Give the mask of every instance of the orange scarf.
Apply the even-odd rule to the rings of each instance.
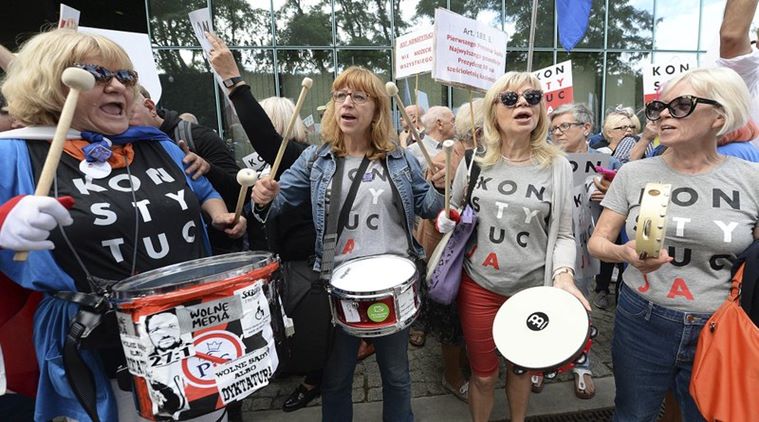
[[[108,161],[113,169],[125,168],[127,161],[130,165],[133,162],[134,154],[133,146],[130,142],[129,144],[119,145],[111,145],[112,154]],[[82,149],[90,143],[88,141],[81,139],[76,139],[74,140],[66,140],[64,143],[64,151],[69,155],[81,161],[86,160]]]

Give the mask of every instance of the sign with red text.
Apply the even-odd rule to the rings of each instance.
[[[423,28],[396,38],[395,53],[395,78],[398,79],[427,72],[431,72],[433,68],[433,48],[434,28],[430,27],[428,28]]]
[[[76,30],[78,27],[80,16],[80,11],[76,9],[61,3],[60,6],[58,28],[68,28]]]
[[[475,20],[463,17],[446,9],[439,8],[435,10],[434,64],[432,75],[433,79],[444,84],[485,91],[501,76],[505,73],[505,59],[507,39],[507,33],[484,24]]]
[[[665,63],[648,63],[643,66],[643,89],[644,103],[656,100],[663,85],[672,78],[693,69],[697,67],[695,62],[675,57]]]
[[[573,102],[572,62],[570,60],[532,72],[540,81],[543,89],[548,113],[550,113],[560,105],[569,104]]]

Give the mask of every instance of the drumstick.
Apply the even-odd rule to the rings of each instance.
[[[454,144],[454,140],[447,140],[443,142],[443,147],[445,155],[445,209],[450,218],[450,204],[451,168],[451,159],[452,151]]]
[[[434,169],[432,160],[417,131],[415,126],[407,114],[402,101],[398,93],[398,89],[395,83],[391,82],[387,82],[385,86],[388,95],[395,98],[400,112],[408,124],[409,130],[412,136],[419,145],[421,151],[427,163],[430,170]]]
[[[274,162],[271,168],[270,176],[272,179],[276,177],[277,171],[279,167],[293,128],[304,102],[307,94],[313,84],[313,80],[307,77],[302,80],[302,87],[292,115],[284,132],[282,135],[282,141]]]
[[[34,193],[35,196],[47,196],[49,192],[56,173],[66,138],[67,133],[70,127],[76,107],[80,91],[85,91],[91,89],[95,83],[95,79],[93,75],[82,69],[71,67],[64,70],[61,77],[62,82],[69,88],[69,92],[64,103],[54,136],[44,163],[41,174]],[[13,258],[16,261],[26,261],[28,254],[26,251],[18,251]]]
[[[259,177],[260,174],[251,169],[246,168],[238,171],[236,178],[241,187],[239,193],[236,205],[234,218],[232,223],[233,225],[237,223],[240,217],[246,197],[248,187],[249,187],[255,184]]]

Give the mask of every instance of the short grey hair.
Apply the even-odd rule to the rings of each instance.
[[[453,112],[447,107],[441,106],[433,106],[421,117],[421,121],[426,130],[429,131],[434,127],[436,122],[440,119],[440,120],[444,119],[448,116],[453,116]]]
[[[592,111],[584,104],[577,104],[573,103],[571,104],[565,104],[560,106],[549,114],[549,120],[551,121],[558,116],[571,113],[577,122],[585,124],[590,124],[592,132],[594,125],[594,117]]]

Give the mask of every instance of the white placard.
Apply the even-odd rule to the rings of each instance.
[[[314,118],[312,113],[305,118],[303,120],[304,125],[308,128],[313,128],[314,122]]]
[[[428,96],[425,92],[420,90],[416,90],[416,104],[423,110],[429,110],[429,103]]]
[[[399,79],[414,75],[432,71],[434,62],[433,51],[434,27],[425,27],[396,38],[395,51],[395,78]]]
[[[570,60],[532,72],[541,81],[541,87],[544,92],[544,97],[546,101],[547,112],[550,113],[561,105],[573,103],[573,91],[572,62]]]
[[[682,59],[678,57],[674,57],[664,63],[645,63],[643,67],[643,89],[644,103],[647,103],[658,98],[659,91],[664,83],[677,76],[690,70],[697,69],[695,61]]]
[[[150,40],[147,34],[121,31],[110,30],[80,26],[78,30],[82,32],[100,35],[110,39],[119,45],[125,50],[132,62],[139,76],[139,83],[146,88],[155,103],[159,103],[162,93],[162,89],[158,75],[157,67],[154,59]]]
[[[610,169],[610,162],[611,156],[607,154],[595,153],[573,153],[567,154],[567,158],[570,162],[573,172],[573,186],[584,185],[588,177],[592,177],[597,175],[593,167],[594,166],[601,166],[607,169]]]
[[[485,91],[501,76],[505,73],[505,64],[506,46],[508,38],[506,33],[475,20],[463,17],[446,9],[439,8],[435,10],[434,65],[432,76],[436,81],[446,84]]]
[[[240,320],[243,331],[243,337],[250,337],[262,331],[264,327],[269,325],[271,321],[271,315],[269,305],[263,290],[264,279],[259,279],[251,285],[234,292],[241,298],[243,316]]]
[[[347,300],[340,300],[340,302],[346,322],[353,323],[360,322],[360,316],[355,306],[356,302],[351,301]]]
[[[80,11],[76,9],[61,3],[60,6],[58,28],[66,28],[77,29],[78,27],[80,16]]]
[[[224,404],[228,404],[234,401],[239,401],[265,386],[269,384],[269,380],[272,376],[275,368],[272,364],[268,347],[263,347],[246,354],[240,358],[222,365],[215,366],[215,375],[216,385],[220,396]]]
[[[204,32],[213,32],[213,25],[209,9],[207,7],[192,11],[188,14],[192,29],[201,46],[207,55],[211,48],[210,42],[206,38]]]

